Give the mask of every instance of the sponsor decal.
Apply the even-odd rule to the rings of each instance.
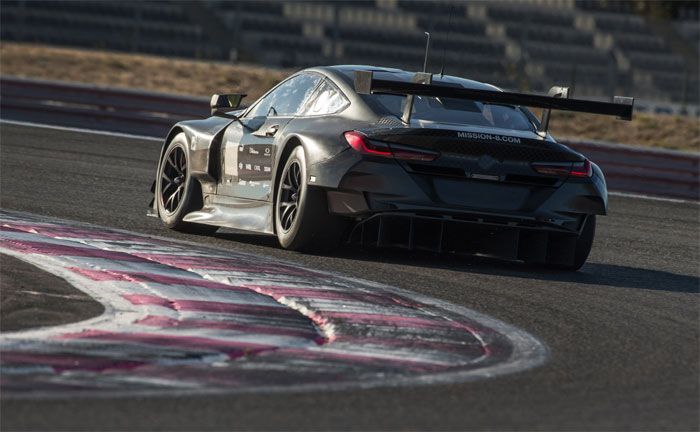
[[[406,384],[451,383],[515,372],[541,364],[546,358],[546,347],[526,332],[475,311],[390,286],[315,270],[274,258],[221,250],[72,222],[52,220],[28,214],[0,211],[0,250],[63,278],[105,305],[104,315],[68,325],[0,334],[0,378],[4,397],[70,396],[78,393],[131,394],[308,390]]]
[[[521,138],[503,135],[475,132],[469,132],[457,131],[457,138],[474,139],[492,141],[517,144],[521,144]]]

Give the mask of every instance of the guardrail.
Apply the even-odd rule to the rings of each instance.
[[[7,77],[0,77],[0,106],[2,118],[66,126],[104,130],[159,137],[163,137],[174,123],[186,119],[209,117],[209,107],[207,99],[85,85]],[[700,199],[700,154],[692,153],[641,148],[633,146],[595,141],[564,139],[564,143],[584,154],[599,165],[604,170],[610,190],[696,200]]]
[[[600,166],[604,173],[610,189],[614,190],[644,194],[696,200],[700,199],[700,155],[686,152],[647,148],[597,141],[589,141],[569,139],[562,139],[560,141],[586,156]]]
[[[210,115],[208,99],[121,89],[107,88],[90,85],[77,84],[8,77],[0,77],[0,106],[3,118],[37,122],[57,125],[124,132],[133,134],[163,137],[174,123],[184,119],[203,118]]]

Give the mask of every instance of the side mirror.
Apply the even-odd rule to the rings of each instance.
[[[227,111],[231,111],[237,109],[240,105],[242,100],[247,94],[226,94],[222,95],[214,94],[211,99],[210,106],[212,115],[216,115],[220,113],[224,113]]]

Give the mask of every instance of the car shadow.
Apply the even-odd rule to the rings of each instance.
[[[325,256],[357,261],[372,262],[456,271],[470,273],[513,277],[525,279],[576,283],[590,285],[631,288],[673,292],[694,293],[700,292],[700,277],[678,274],[662,270],[657,270],[605,263],[588,262],[577,272],[554,270],[480,256],[466,256],[407,251],[398,249],[361,248],[349,245],[343,245]],[[257,234],[237,232],[223,232],[215,234],[217,238],[265,247],[280,248],[276,237]]]
[[[442,254],[413,253],[397,250],[362,250],[342,249],[335,255],[347,259],[355,259],[361,261],[372,261],[390,264],[406,265],[471,273],[512,277],[526,279],[576,283],[589,285],[630,288],[675,292],[696,293],[700,292],[700,277],[678,274],[662,270],[657,270],[605,263],[588,262],[577,272],[550,269],[513,262],[478,256],[465,256]]]

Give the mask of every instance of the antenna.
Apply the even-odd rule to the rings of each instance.
[[[445,63],[446,54],[446,50],[449,42],[449,38],[451,30],[451,25],[454,9],[454,3],[451,3],[450,7],[450,11],[448,23],[448,29],[444,48],[443,49],[443,54],[441,68],[440,73],[441,79],[444,75]]]
[[[430,33],[425,31],[426,39],[425,55],[424,59],[423,72],[426,72],[428,59],[429,50],[430,38]]]

